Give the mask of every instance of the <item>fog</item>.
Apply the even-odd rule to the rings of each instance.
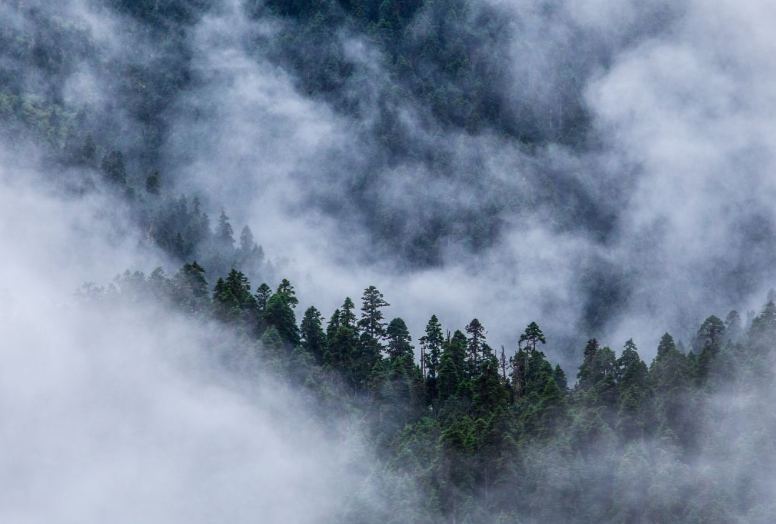
[[[503,109],[498,123],[467,132],[447,123],[393,75],[389,59],[376,42],[346,25],[331,29],[332,48],[315,49],[316,36],[299,35],[295,48],[282,43],[303,29],[257,4],[228,0],[208,3],[201,16],[186,6],[176,21],[138,20],[132,10],[73,0],[53,6],[6,5],[8,33],[45,31],[46,24],[74,24],[89,46],[63,38],[64,64],[53,76],[4,55],[4,66],[33,93],[53,92],[78,113],[77,120],[126,152],[131,175],[142,181],[143,171],[161,167],[168,190],[200,195],[212,215],[225,208],[236,224],[248,224],[282,273],[295,282],[305,305],[314,303],[327,315],[348,295],[357,298],[367,285],[377,285],[417,335],[433,312],[452,330],[479,316],[494,342],[512,347],[523,326],[535,319],[551,336],[551,350],[564,362],[575,363],[585,337],[598,336],[616,346],[633,335],[650,351],[666,328],[686,339],[705,315],[755,307],[773,283],[772,128],[774,68],[768,30],[774,14],[767,2],[600,2],[490,2],[468,7],[447,21],[441,36],[469,35],[463,43],[480,73],[491,75],[486,83],[454,80],[420,54],[414,59],[438,85],[483,91]],[[325,59],[333,52],[351,72],[337,89],[313,96],[305,91],[310,71],[295,64],[289,52]],[[418,46],[441,31],[434,24],[446,16],[430,5],[419,9],[409,26],[410,44]],[[156,27],[184,23],[173,39],[162,39]],[[465,24],[492,24],[482,36],[465,32]],[[129,89],[139,81],[142,97]]]
[[[115,267],[147,267],[151,253],[138,253],[136,238],[116,237],[117,220],[106,222],[103,209],[123,206],[106,194],[67,200],[43,187],[39,176],[3,155],[0,171],[0,247],[3,302],[0,317],[0,447],[4,450],[0,459],[0,520],[10,523],[79,522],[212,522],[219,519],[234,522],[334,522],[357,500],[355,480],[362,489],[367,470],[361,463],[368,450],[337,416],[314,413],[311,400],[290,390],[256,363],[242,375],[225,372],[218,352],[240,344],[221,328],[188,320],[153,302],[95,309],[80,305],[73,292],[87,279],[107,277]]]
[[[560,103],[546,97],[575,97],[591,123],[585,147],[551,144],[531,150],[487,130],[469,136],[438,126],[425,108],[411,100],[396,100],[385,93],[393,85],[381,67],[382,56],[365,41],[347,33],[340,36],[344,54],[358,72],[348,86],[360,103],[360,121],[334,112],[324,100],[303,96],[290,71],[280,69],[245,42],[253,38],[270,42],[277,28],[272,20],[249,24],[235,4],[225,3],[206,16],[193,31],[194,71],[203,84],[184,98],[179,138],[168,150],[178,152],[184,144],[204,144],[188,163],[172,156],[184,187],[201,187],[253,226],[270,253],[289,259],[285,271],[298,282],[304,298],[330,311],[348,294],[356,297],[367,282],[376,283],[417,334],[432,311],[456,328],[478,315],[497,342],[511,345],[522,327],[534,318],[556,337],[556,350],[574,341],[574,330],[618,344],[634,335],[650,353],[665,328],[685,339],[705,315],[754,307],[773,282],[773,229],[772,100],[768,93],[775,77],[767,32],[773,14],[767,3],[754,1],[740,4],[685,2],[674,5],[594,2],[549,4],[533,13],[522,4],[503,2],[489,8],[516,18],[508,41],[486,42],[487,46],[506,46],[506,84],[497,86],[512,108],[525,103],[546,117]],[[406,159],[391,167],[365,129],[375,126],[384,104],[396,115],[409,141],[450,154],[452,161],[444,166]],[[414,264],[413,240],[440,221],[455,224],[462,219],[469,225],[445,229],[427,248],[440,252],[431,266]],[[561,204],[531,201],[531,192],[548,178],[560,188]],[[484,244],[473,247],[471,221],[486,220]],[[488,213],[496,193],[505,198],[496,216]],[[527,87],[508,79],[536,77]],[[554,75],[565,70],[575,81]]]
[[[375,284],[391,304],[386,315],[404,317],[416,341],[432,313],[449,329],[461,329],[473,316],[483,321],[490,345],[513,351],[526,324],[537,320],[550,341],[544,350],[574,378],[585,339],[595,336],[616,349],[632,336],[648,362],[665,330],[688,343],[703,317],[760,309],[767,290],[776,284],[776,103],[775,6],[766,0],[720,1],[490,0],[447,12],[428,2],[411,15],[400,52],[422,75],[424,84],[404,74],[378,37],[344,21],[311,31],[306,21],[278,15],[275,4],[229,0],[182,2],[176,19],[143,18],[129,2],[14,0],[0,4],[0,357],[0,520],[4,522],[338,522],[356,506],[370,516],[391,514],[377,484],[403,481],[371,469],[381,467],[359,426],[344,413],[330,413],[261,365],[244,339],[220,325],[194,321],[150,300],[114,308],[85,308],[75,293],[86,281],[104,285],[124,269],[174,272],[181,261],[150,244],[136,223],[137,209],[154,200],[140,191],[150,170],[161,169],[164,195],[198,195],[212,218],[225,208],[236,227],[248,224],[278,270],[296,286],[301,311],[314,303],[327,318],[347,295],[357,301],[366,286]],[[596,435],[590,454],[566,461],[565,450],[528,447],[525,469],[548,482],[536,505],[564,502],[564,485],[579,472],[616,471],[616,498],[632,509],[671,507],[678,497],[692,497],[698,513],[725,500],[748,501],[737,523],[769,523],[776,480],[770,472],[773,387],[735,384],[692,401],[705,420],[696,430],[707,446],[695,457],[682,456],[666,436],[629,448],[622,464],[605,463],[615,440],[611,434]],[[95,137],[100,156],[112,148],[124,151],[133,201],[101,181],[96,166],[62,165],[51,152],[68,149],[61,125]],[[452,72],[423,53],[439,40],[473,64],[465,75]],[[237,373],[222,366],[224,351],[245,352],[248,363]],[[497,112],[483,119],[463,94],[475,93]],[[18,105],[24,126],[13,120],[9,92],[29,94]],[[328,85],[318,77],[335,63],[347,72]],[[401,497],[411,507],[418,493]]]

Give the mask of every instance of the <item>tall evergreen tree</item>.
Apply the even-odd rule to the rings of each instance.
[[[341,326],[353,329],[355,330],[356,326],[356,317],[354,312],[355,306],[352,300],[347,296],[344,302],[340,309],[339,321]]]
[[[264,320],[268,326],[274,326],[277,330],[281,338],[286,344],[292,348],[299,344],[300,340],[299,328],[297,326],[294,312],[284,296],[276,293],[270,297],[263,315]]]
[[[467,339],[461,331],[456,331],[454,335],[448,338],[444,345],[440,361],[440,367],[438,381],[438,388],[440,399],[445,400],[456,394],[461,383],[465,380],[466,372]]]
[[[282,280],[277,289],[276,294],[282,298],[291,308],[295,308],[299,302],[296,297],[294,288],[287,279],[282,279]]]
[[[372,339],[378,342],[386,336],[386,325],[381,309],[390,306],[385,300],[383,296],[375,286],[369,286],[364,292],[362,298],[362,316],[358,323],[359,329]]]
[[[262,283],[257,289],[255,294],[256,306],[258,311],[263,314],[266,309],[269,299],[272,295],[271,289],[266,283]]]
[[[629,339],[626,343],[623,351],[617,362],[618,399],[619,409],[617,416],[616,427],[621,436],[627,441],[643,436],[647,418],[645,414],[647,401],[650,393],[648,369],[646,365],[641,359],[633,339]]]
[[[546,338],[536,322],[531,322],[526,328],[525,332],[520,336],[519,343],[522,345],[525,341],[527,349],[532,351],[536,351],[538,343],[546,344]]]
[[[725,333],[726,339],[734,342],[739,340],[743,332],[743,327],[741,318],[738,312],[733,310],[727,314],[725,321]]]
[[[204,275],[206,271],[195,260],[192,264],[186,263],[178,272],[173,279],[173,301],[186,312],[197,314],[207,312],[210,305],[210,299],[208,289],[208,285]]]
[[[472,377],[476,375],[481,358],[483,345],[485,341],[485,332],[484,328],[478,319],[474,318],[466,327],[466,331],[469,336],[467,347],[469,356],[469,370]]]
[[[220,214],[218,223],[216,228],[215,239],[217,243],[217,247],[220,251],[219,255],[227,255],[231,258],[231,253],[234,248],[234,241],[233,230],[228,217],[223,209],[222,209]]]
[[[565,393],[568,389],[568,381],[565,373],[558,363],[556,366],[553,375],[558,386],[561,391]]]
[[[356,359],[356,374],[358,382],[363,385],[367,383],[372,369],[382,356],[383,347],[381,341],[386,337],[386,325],[381,309],[389,306],[383,296],[375,286],[370,286],[363,292],[362,299],[361,317],[357,325],[361,333],[359,344],[359,353]]]
[[[389,324],[386,330],[387,338],[387,352],[390,359],[394,360],[403,358],[410,362],[414,360],[413,348],[411,344],[411,336],[404,320],[400,318],[394,318]]]
[[[444,337],[441,325],[436,315],[432,315],[425,329],[425,333],[419,340],[422,348],[423,348],[424,368],[430,380],[436,380],[439,367]]]
[[[583,356],[583,362],[577,375],[579,387],[583,389],[591,389],[595,384],[595,378],[594,365],[595,357],[599,349],[599,345],[597,340],[594,338],[588,341],[584,349]]]
[[[300,332],[302,347],[314,357],[316,363],[319,365],[323,363],[324,356],[326,349],[326,334],[323,329],[323,319],[319,311],[315,307],[311,306],[305,312],[301,324]]]
[[[708,378],[712,368],[722,348],[725,334],[725,326],[721,319],[715,316],[709,316],[702,324],[699,329],[693,342],[693,353],[698,356],[697,365],[697,376],[700,382],[704,383]]]

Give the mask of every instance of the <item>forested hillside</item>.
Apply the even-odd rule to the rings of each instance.
[[[764,293],[776,280],[776,162],[772,7],[764,0],[739,2],[550,0],[8,0],[0,3],[0,346],[0,410],[0,520],[11,522],[189,522],[286,520],[299,523],[608,524],[772,524],[776,514],[776,292]],[[72,296],[70,282],[88,282]],[[110,283],[104,277],[129,266]]]
[[[506,346],[490,347],[484,325],[476,318],[464,326],[444,327],[433,314],[422,336],[414,343],[403,318],[386,316],[390,304],[374,285],[365,289],[358,306],[350,297],[326,317],[314,306],[298,313],[296,291],[287,279],[274,288],[263,282],[254,288],[243,273],[233,270],[210,286],[204,268],[194,261],[168,277],[160,268],[149,276],[127,271],[106,288],[88,284],[79,294],[83,307],[120,308],[150,300],[166,303],[203,324],[216,321],[241,335],[241,343],[216,345],[213,350],[224,367],[239,375],[254,376],[261,369],[270,371],[315,399],[322,422],[349,419],[349,432],[364,434],[375,448],[375,462],[368,466],[388,506],[376,509],[368,492],[353,494],[353,506],[342,510],[342,522],[666,523],[768,523],[775,509],[761,471],[773,468],[772,437],[776,422],[770,407],[776,355],[776,291],[761,312],[744,322],[736,311],[705,319],[687,349],[664,333],[652,363],[643,361],[632,338],[616,351],[591,338],[584,347],[582,364],[569,374],[546,358],[543,348],[547,341],[539,325],[533,321]]]

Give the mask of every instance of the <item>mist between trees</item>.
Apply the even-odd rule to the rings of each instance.
[[[419,340],[420,362],[405,322],[398,317],[388,321],[383,312],[390,305],[373,285],[364,290],[360,311],[349,297],[326,319],[311,305],[296,322],[297,292],[287,279],[274,289],[263,283],[254,291],[244,274],[233,269],[210,290],[203,267],[193,261],[168,278],[160,269],[149,276],[126,272],[106,288],[87,285],[79,295],[85,307],[120,308],[151,299],[168,304],[201,324],[217,321],[239,334],[240,343],[215,352],[222,366],[241,377],[268,371],[315,399],[323,421],[346,420],[346,432],[358,433],[371,444],[371,480],[377,483],[380,504],[370,503],[371,483],[356,497],[363,503],[340,515],[341,522],[586,522],[767,522],[772,512],[773,475],[760,465],[772,459],[761,451],[770,445],[774,419],[766,410],[772,391],[776,310],[773,292],[762,312],[744,322],[735,310],[724,321],[712,315],[701,324],[689,348],[679,347],[668,333],[663,336],[651,365],[641,360],[634,340],[628,340],[619,354],[589,339],[573,385],[560,365],[552,365],[541,350],[547,341],[540,327],[532,321],[516,341],[519,348],[513,355],[489,347],[484,326],[475,317],[463,330],[445,331],[434,315]]]
[[[768,1],[545,1],[69,0],[11,0],[0,4],[0,416],[0,520],[12,522],[194,521],[531,523],[771,523],[774,515],[774,297],[765,292],[776,279],[776,212],[773,8]]]

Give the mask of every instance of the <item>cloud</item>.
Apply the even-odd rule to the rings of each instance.
[[[0,164],[0,236],[2,296],[0,370],[0,445],[4,451],[0,464],[0,521],[18,523],[57,522],[171,522],[255,521],[306,523],[336,521],[354,497],[356,480],[364,477],[353,461],[364,458],[365,449],[350,434],[340,433],[334,415],[323,426],[307,401],[270,376],[257,363],[247,378],[227,373],[219,363],[219,348],[232,347],[250,351],[222,330],[184,319],[157,304],[105,307],[95,310],[74,305],[73,289],[85,279],[97,279],[119,267],[144,267],[153,257],[138,250],[133,236],[123,240],[103,210],[122,208],[109,195],[68,198],[35,183],[35,173],[5,158]]]

